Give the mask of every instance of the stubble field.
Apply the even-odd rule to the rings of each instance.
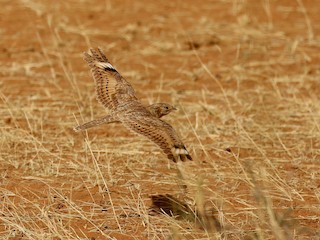
[[[0,123],[0,239],[320,239],[320,207],[320,5],[311,0],[251,1],[224,0],[195,2],[191,1],[39,1],[33,0],[5,1],[1,2],[0,27]],[[82,52],[99,45],[117,69],[133,86],[144,105],[159,102],[171,103],[180,110],[162,118],[177,129],[195,161],[176,164],[170,163],[159,149],[147,140],[129,132],[120,124],[103,125],[81,133],[74,133],[73,126],[106,115],[105,109],[96,101],[94,82],[82,57]],[[158,198],[175,214],[157,209],[151,201]],[[178,202],[177,206],[170,203],[170,199]]]

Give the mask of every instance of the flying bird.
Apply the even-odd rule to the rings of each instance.
[[[105,116],[98,119],[87,122],[76,127],[73,129],[77,132],[82,131],[99,125],[113,123],[119,123],[120,121],[115,114],[109,114]],[[160,118],[168,114],[174,110],[178,110],[176,108],[169,104],[165,103],[156,103],[150,105],[146,107],[151,113],[154,117]]]
[[[174,109],[171,105],[160,103],[151,105],[146,107],[139,101],[131,84],[123,78],[109,61],[101,49],[97,48],[84,53],[84,59],[90,67],[92,75],[95,81],[96,87],[97,100],[106,108],[110,111],[109,115],[76,127],[74,131],[80,131],[98,125],[105,123],[120,122],[127,128],[132,131],[146,137],[160,147],[167,156],[167,158],[175,162],[179,159],[182,161],[189,160],[193,160],[179,136],[170,124],[160,119],[164,115],[168,114]]]

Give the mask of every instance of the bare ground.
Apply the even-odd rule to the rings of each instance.
[[[320,239],[320,103],[320,36],[320,5],[311,0],[215,1],[120,1],[21,1],[1,1],[0,30],[0,112],[1,116],[0,141],[0,207],[0,235],[2,239]],[[74,125],[105,115],[105,110],[95,101],[94,84],[81,54],[93,45],[102,47],[113,64],[134,87],[145,104],[162,101],[174,104],[180,110],[164,118],[181,134],[195,161],[178,165],[170,164],[158,149],[146,140],[128,132],[120,125],[101,126],[80,134],[73,132]],[[173,217],[152,211],[151,197],[168,194],[195,210],[194,219]]]

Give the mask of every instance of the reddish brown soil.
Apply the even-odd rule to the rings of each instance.
[[[0,111],[1,117],[0,154],[1,186],[0,238],[7,239],[318,239],[320,235],[320,103],[320,5],[313,0],[215,1],[107,1],[2,1],[0,19],[0,78]],[[103,48],[112,63],[135,88],[140,99],[146,104],[158,101],[172,103],[180,110],[163,118],[177,129],[195,160],[181,165],[187,189],[183,191],[176,164],[171,163],[170,169],[164,154],[145,139],[130,133],[118,123],[94,128],[85,133],[75,133],[72,129],[75,125],[105,115],[105,110],[95,101],[94,84],[81,53],[94,46]],[[192,222],[152,213],[150,195],[169,194],[180,199],[199,211],[213,214],[221,225],[220,231],[202,227]]]

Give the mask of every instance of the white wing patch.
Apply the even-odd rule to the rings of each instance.
[[[116,70],[110,63],[102,62],[96,62],[96,66],[102,69],[105,69]]]
[[[177,155],[181,155],[185,154],[185,155],[189,154],[187,150],[181,148],[177,148],[176,147],[175,152]]]

